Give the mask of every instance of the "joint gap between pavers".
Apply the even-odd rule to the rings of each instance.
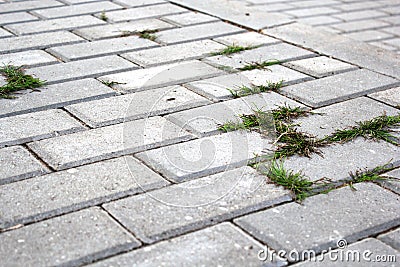
[[[186,25],[182,25],[178,23],[171,20],[167,19],[163,17],[157,18],[162,21],[170,24],[177,27],[178,28],[184,28],[184,27],[200,25],[210,23],[210,21],[198,22]],[[217,19],[222,22],[222,20],[218,18],[215,19]],[[213,22],[217,22],[217,20],[215,21],[211,21]],[[197,10],[196,13],[199,13]],[[165,15],[168,16],[170,15]],[[208,13],[207,15],[209,15]]]
[[[71,117],[77,121],[85,128],[87,128],[84,130],[88,130],[93,129],[90,125],[87,124],[83,121],[68,110],[63,107],[58,108],[62,110],[65,112]]]
[[[21,144],[22,148],[23,147],[32,155],[44,166],[49,170],[52,172],[50,173],[57,171],[54,169],[48,164],[34,151],[28,146],[28,143],[24,143],[26,144]],[[30,178],[32,178],[45,175],[49,173],[43,173],[42,175],[38,175],[33,177]],[[20,181],[19,179],[18,181]]]
[[[372,182],[375,184],[388,191],[392,193],[400,196],[400,193],[399,193],[395,191],[391,188],[387,186],[386,187],[384,183],[383,182],[385,181],[380,181],[382,182]],[[399,183],[400,181],[396,181]]]
[[[397,109],[400,109],[400,106],[396,106],[392,105],[389,103],[383,101],[379,99],[374,98],[369,95],[364,96],[374,101],[376,101],[388,106],[390,106]],[[388,90],[390,89],[386,89],[379,91],[379,92],[387,90]],[[400,110],[399,111],[400,113]]]

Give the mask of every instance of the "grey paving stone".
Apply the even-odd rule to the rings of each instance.
[[[27,114],[19,115],[12,117],[0,118],[0,147],[8,146],[48,138],[55,136],[79,131],[84,129],[82,125],[71,117],[65,112],[61,110],[48,110]]]
[[[400,166],[400,160],[398,156],[400,152],[400,148],[384,141],[370,141],[360,137],[352,141],[341,144],[331,145],[327,147],[321,148],[321,150],[323,157],[315,154],[311,155],[310,158],[297,156],[290,157],[285,161],[284,165],[287,169],[291,169],[296,172],[301,171],[308,177],[314,181],[324,177],[336,181],[350,178],[349,172],[355,173],[357,170],[372,169],[378,166],[382,166],[389,163],[393,166]]]
[[[287,14],[297,17],[308,17],[312,16],[323,15],[339,13],[340,11],[337,9],[330,7],[306,7],[308,8],[285,11]]]
[[[144,118],[150,116],[161,115],[208,104],[211,102],[200,96],[181,86],[170,87],[144,91],[131,94],[98,100],[76,104],[67,107],[65,108],[91,127],[98,127],[117,123],[132,120]]]
[[[7,183],[29,178],[34,176],[38,176],[47,173],[48,169],[37,160],[27,150],[20,146],[14,146],[12,147],[4,148],[0,149],[0,185]]]
[[[348,71],[357,69],[357,67],[325,56],[320,56],[322,57],[317,57],[305,59],[290,62],[283,64],[286,66],[310,75],[316,77],[320,78]]]
[[[31,51],[26,51],[22,52],[0,55],[0,65],[5,65],[10,64],[16,66],[22,66],[27,67],[38,66],[53,63],[57,63],[58,61],[56,58],[41,50],[29,50]]]
[[[387,23],[382,21],[374,20],[363,20],[362,22],[360,21],[355,21],[347,22],[331,25],[334,28],[341,30],[345,32],[351,32],[364,30],[371,29],[377,29],[391,25]]]
[[[40,91],[33,91],[29,90],[23,91],[13,99],[0,99],[0,105],[2,108],[0,111],[0,118],[29,112],[38,111],[51,108],[57,108],[83,101],[86,101],[111,96],[116,94],[114,90],[104,85],[100,82],[94,79],[83,79],[85,80],[80,80],[46,86],[40,89]]]
[[[75,16],[89,14],[93,14],[97,12],[117,10],[124,8],[121,6],[108,1],[98,1],[94,3],[85,3],[78,5],[73,5],[54,8],[44,9],[39,10],[32,12],[34,14],[40,17],[45,18],[58,18],[62,17]]]
[[[331,252],[317,258],[313,258],[309,261],[308,261],[294,265],[293,266],[322,266],[336,267],[351,263],[351,266],[360,267],[366,266],[383,267],[395,267],[396,263],[388,261],[388,255],[393,255],[395,260],[400,257],[400,253],[392,248],[386,245],[380,241],[372,238],[368,238],[350,245],[344,249],[336,249]],[[341,261],[339,257],[342,256],[342,260]]]
[[[151,118],[123,123],[111,126],[76,133],[36,142],[29,144],[29,147],[33,150],[45,161],[55,169],[60,170],[110,158],[137,152],[148,149],[181,141],[189,140],[193,138],[190,134],[182,130],[162,117],[151,117]]]
[[[138,68],[137,66],[126,60],[114,55],[110,56],[107,56],[64,63],[56,65],[38,67],[27,70],[27,73],[35,76],[47,81],[48,84],[73,80],[81,78],[86,78],[90,77],[99,76],[109,73],[113,73],[121,71],[129,70]]]
[[[391,24],[395,25],[399,25],[400,24],[399,17],[400,19],[400,15],[392,15],[394,16],[384,17],[379,20],[382,20]]]
[[[386,44],[381,41],[372,41],[374,42],[369,42],[369,44],[391,51],[395,52],[397,49],[397,48]]]
[[[383,12],[376,10],[371,10],[366,10],[350,12],[344,12],[339,14],[335,14],[331,16],[341,19],[345,21],[352,21],[357,20],[370,19],[374,18],[383,17],[387,16],[387,14]]]
[[[0,13],[9,13],[19,11],[26,11],[43,8],[52,7],[62,6],[63,4],[60,2],[52,0],[35,0],[33,1],[19,1],[7,3],[3,4],[1,7]]]
[[[282,88],[281,92],[307,105],[314,107],[320,107],[324,106],[371,93],[387,88],[398,85],[399,81],[395,79],[367,70],[361,69],[315,80],[304,83]]]
[[[384,174],[382,174],[382,176],[391,178],[395,178],[378,182],[383,186],[399,194],[400,194],[400,169],[396,169],[394,170],[393,170]]]
[[[55,55],[65,61],[75,60],[96,57],[113,54],[132,51],[140,49],[148,48],[158,46],[158,44],[149,40],[141,38],[137,36],[130,36],[128,37],[124,37],[102,40],[84,43],[62,46],[57,47],[48,49],[47,51]]]
[[[59,31],[61,32],[47,33],[39,34],[27,36],[20,36],[11,38],[7,38],[3,39],[0,43],[0,53],[8,53],[21,51],[29,49],[40,49],[52,46],[63,44],[68,44],[81,42],[84,40],[76,35],[66,31]]]
[[[298,1],[289,1],[288,3],[294,6],[295,7],[301,7],[303,8],[308,7],[327,6],[335,6],[341,4],[339,1],[329,0],[323,1],[323,2],[316,0],[303,0]]]
[[[144,192],[148,190],[162,187],[168,184],[162,177],[153,172],[138,161],[132,157],[119,158],[83,166],[38,177],[6,185],[0,186],[0,198],[2,202],[0,209],[1,216],[0,221],[0,228],[6,228],[21,224],[30,223],[81,209],[124,197]]]
[[[345,36],[356,40],[368,42],[373,41],[385,39],[395,37],[391,34],[389,34],[382,31],[372,30],[368,30],[364,31],[356,32],[345,34],[343,35]]]
[[[64,18],[60,18],[48,20],[44,20],[14,24],[6,25],[4,27],[9,30],[19,35],[40,33],[47,32],[63,30],[71,30],[76,28],[88,26],[106,24],[106,22],[92,16],[88,15],[84,15],[82,16],[70,17]]]
[[[397,228],[397,229],[378,236],[378,239],[384,242],[394,248],[398,250],[400,250],[400,228]]]
[[[139,153],[135,155],[145,162],[155,170],[162,174],[169,179],[178,182],[212,174],[237,167],[246,166],[251,160],[272,148],[272,145],[258,133],[253,132],[249,133],[245,131],[238,131],[207,137],[186,142]]]
[[[243,32],[244,30],[240,28],[224,22],[219,21],[210,23],[195,25],[181,28],[166,30],[161,32],[157,34],[157,41],[167,44],[170,44],[182,42],[192,41],[226,35],[234,33]]]
[[[270,37],[254,32],[246,32],[242,33],[231,35],[215,38],[213,39],[216,41],[226,45],[235,45],[247,47],[248,46],[256,46],[274,44],[280,42],[279,40]]]
[[[396,39],[385,40],[383,41],[384,43],[395,47],[399,49],[400,47],[400,38],[394,38]]]
[[[188,26],[190,25],[204,23],[218,21],[218,18],[213,17],[205,14],[194,12],[189,12],[191,13],[186,13],[175,15],[166,16],[161,18],[161,19],[170,23],[173,24],[181,26]]]
[[[152,66],[159,64],[186,60],[199,58],[207,55],[214,52],[218,52],[226,47],[225,46],[216,42],[209,40],[202,40],[193,42],[174,45],[164,46],[156,48],[133,52],[121,55],[123,57],[135,63],[145,67]]]
[[[399,110],[365,97],[361,97],[354,99],[313,110],[317,114],[295,120],[294,122],[300,125],[299,130],[309,133],[319,138],[322,138],[333,133],[337,129],[344,129],[352,126],[356,126],[356,122],[366,121],[385,114],[392,116],[400,114]]]
[[[0,38],[6,37],[10,37],[14,36],[13,34],[8,31],[4,30],[5,29],[0,28]]]
[[[397,35],[400,35],[400,26],[397,26],[393,27],[388,27],[381,30],[383,31]]]
[[[282,105],[286,104],[293,107],[304,107],[304,106],[292,100],[282,96],[274,92],[269,92],[240,98],[193,109],[175,113],[167,116],[167,118],[176,124],[189,130],[199,136],[206,136],[218,133],[218,125],[231,121],[237,121],[240,114],[251,114],[253,113],[252,109],[257,108],[261,108],[266,111],[276,108],[277,105]]]
[[[315,16],[302,18],[298,19],[299,22],[314,26],[327,25],[338,23],[342,22],[342,20],[337,19],[329,15],[322,15],[318,16]]]
[[[125,91],[136,91],[159,87],[172,85],[196,80],[202,78],[206,78],[222,74],[223,72],[202,62],[196,61],[185,61],[187,62],[169,64],[150,68],[137,70],[115,74],[103,76],[99,78],[102,81],[110,82],[114,81],[120,83],[113,86],[115,89]]]
[[[338,240],[343,239],[350,243],[386,230],[399,225],[400,203],[398,196],[372,183],[355,184],[356,192],[349,187],[334,190],[327,194],[322,194],[308,198],[301,204],[291,203],[283,205],[237,219],[234,222],[258,239],[277,250],[284,250],[288,252],[293,249],[299,251],[312,250],[317,253],[330,247],[335,248]]]
[[[141,244],[125,230],[114,221],[101,209],[96,207],[69,214],[38,223],[27,226],[16,230],[3,233],[0,236],[1,243],[8,246],[0,246],[0,254],[3,259],[2,264],[9,266],[49,266],[60,265],[69,266],[92,262],[94,260],[130,250]]]
[[[16,13],[11,13],[1,14],[0,17],[0,25],[10,24],[11,23],[22,22],[38,20],[38,18],[26,12],[18,12]]]
[[[257,257],[257,253],[262,247],[259,243],[240,230],[229,223],[221,223],[221,224],[179,237],[150,246],[146,249],[142,249],[121,255],[90,265],[91,267],[110,266],[155,266],[159,264],[169,266],[184,266],[189,263],[195,266],[260,266],[260,262]],[[274,266],[283,266],[284,262],[279,262]],[[169,258],[164,256],[169,254]]]
[[[126,7],[139,7],[149,5],[151,5],[165,3],[167,2],[164,0],[127,0],[115,0],[114,2]]]
[[[384,91],[377,92],[369,95],[371,97],[380,101],[384,102],[388,104],[396,107],[400,107],[400,87],[396,87],[396,88],[389,89]]]
[[[344,11],[351,11],[367,9],[374,9],[382,6],[383,4],[379,2],[375,1],[369,1],[367,2],[351,2],[344,4],[338,6],[338,8]]]
[[[250,64],[254,62],[259,62],[275,60],[284,61],[288,61],[310,57],[314,56],[315,54],[309,51],[287,44],[283,43],[279,43],[279,44],[262,47],[227,56],[216,56],[205,59],[206,62],[213,64],[231,67],[234,68],[240,68],[245,65]]]
[[[288,192],[271,184],[267,184],[264,177],[248,166],[181,184],[135,196],[103,205],[106,210],[145,243],[151,243],[211,225],[260,209],[291,200]]]
[[[137,32],[147,30],[159,30],[171,28],[174,26],[172,25],[157,19],[144,19],[142,20],[119,23],[109,24],[91,27],[87,27],[80,29],[74,30],[74,34],[75,33],[87,39],[91,40],[95,40],[113,37],[121,37]]]
[[[169,15],[182,13],[188,11],[188,10],[175,5],[168,3],[156,5],[140,7],[125,9],[127,10],[121,10],[117,11],[107,12],[107,16],[110,21],[115,22],[130,21],[142,19],[147,18],[154,18]]]

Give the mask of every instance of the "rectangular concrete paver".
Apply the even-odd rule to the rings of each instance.
[[[275,44],[280,42],[280,40],[269,37],[255,32],[244,32],[246,33],[241,33],[215,38],[213,39],[216,41],[226,45],[232,45],[248,47],[249,46],[255,46],[266,45]]]
[[[61,110],[48,110],[27,114],[19,115],[12,117],[0,118],[0,147],[1,147],[29,142],[63,134],[71,133],[85,129],[80,123],[71,117],[65,112]]]
[[[45,161],[55,169],[59,170],[77,166],[84,164],[111,158],[144,150],[181,141],[190,140],[192,136],[166,120],[160,117],[153,117],[147,119],[139,120],[96,129],[85,131],[75,134],[68,135],[32,143],[28,146],[32,149]]]
[[[0,25],[10,24],[12,23],[21,22],[38,20],[38,18],[26,12],[20,12],[16,13],[12,13],[0,14]]]
[[[105,202],[136,194],[148,190],[165,186],[168,183],[158,175],[150,170],[133,157],[119,158],[83,166],[30,179],[6,185],[0,186],[0,197],[2,204],[0,208],[0,228],[7,228],[19,224],[23,224],[30,223],[99,204]]]
[[[12,231],[0,234],[0,243],[9,245],[0,247],[0,254],[2,259],[2,264],[6,266],[31,266],[80,265],[84,263],[88,263],[96,259],[123,252],[139,246],[141,244],[124,229],[113,221],[105,212],[98,208],[88,209],[58,217]]]
[[[19,11],[26,11],[43,8],[52,7],[62,6],[63,4],[60,2],[52,0],[35,0],[33,1],[21,1],[6,3],[1,6],[0,14],[1,13],[9,13]]]
[[[286,204],[234,220],[238,225],[273,249],[278,250],[282,249],[288,252],[294,249],[301,251],[311,249],[317,253],[330,247],[335,249],[337,240],[344,239],[350,243],[391,228],[400,224],[400,201],[398,196],[371,183],[355,184],[356,192],[348,187],[335,190],[327,194],[323,194],[308,198],[302,204],[294,203]]]
[[[389,245],[395,249],[399,250],[400,252],[400,228],[398,228],[394,230],[378,236],[378,239]]]
[[[191,13],[186,13],[174,15],[171,15],[163,17],[161,19],[170,23],[173,24],[181,26],[187,26],[195,24],[205,23],[217,21],[219,19],[205,14],[199,13],[189,12]]]
[[[114,2],[126,7],[138,7],[150,5],[153,5],[165,3],[167,2],[164,0],[126,0],[115,0]]]
[[[0,55],[0,65],[9,65],[28,67],[44,65],[48,64],[57,63],[59,62],[56,58],[45,52],[41,50],[29,50],[31,51],[26,51],[22,52],[6,54],[4,55]]]
[[[373,98],[393,106],[396,107],[400,107],[400,87],[395,87],[397,88],[394,88],[378,92],[370,94],[369,96]]]
[[[388,180],[384,180],[379,182],[380,184],[386,188],[388,188],[394,192],[395,192],[398,194],[400,194],[400,168],[396,169],[381,175],[381,176],[389,178]]]
[[[181,184],[168,187],[136,196],[131,197],[104,205],[104,208],[141,240],[146,243],[153,243],[157,241],[172,237],[229,219],[233,217],[287,201],[291,199],[286,191],[271,184],[267,184],[263,176],[258,174],[251,167],[245,167]]]

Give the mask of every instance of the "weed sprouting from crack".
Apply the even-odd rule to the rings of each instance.
[[[310,114],[316,114],[299,107],[291,107],[285,103],[283,106],[279,106],[275,109],[272,110],[272,113],[274,120],[279,121],[291,121],[296,118],[307,116]]]
[[[105,11],[102,11],[99,17],[100,19],[107,22],[108,20],[108,18],[106,14],[105,15]]]
[[[267,81],[267,85],[253,86],[242,86],[237,89],[233,89],[227,88],[227,89],[231,94],[234,98],[239,98],[245,96],[271,91],[278,91],[283,85],[284,80],[280,80],[282,81],[276,82]]]
[[[257,48],[260,46],[249,46],[245,47],[236,45],[233,44],[225,48],[218,52],[211,53],[212,56],[223,55],[229,55],[240,52]]]
[[[282,63],[281,61],[277,60],[269,60],[271,61],[256,62],[252,62],[238,69],[242,71],[257,69],[264,69],[270,66]]]
[[[121,84],[125,84],[127,83],[123,83],[114,81],[108,81],[100,80],[100,82],[107,86],[112,88],[114,85]]]
[[[137,32],[137,34],[139,37],[140,38],[147,39],[153,41],[155,41],[157,39],[157,35],[153,34],[159,31],[156,29],[153,30],[145,30]]]
[[[15,98],[9,94],[17,91],[27,89],[34,89],[43,86],[46,81],[35,78],[30,75],[25,74],[22,67],[18,67],[11,65],[6,65],[0,69],[0,73],[6,77],[7,84],[0,87],[0,98]]]
[[[388,180],[396,180],[398,181],[400,179],[395,179],[387,177],[380,176],[380,173],[381,174],[391,169],[392,169],[390,163],[384,164],[386,165],[376,167],[371,170],[367,169],[362,170],[360,169],[355,171],[354,173],[352,172],[349,173],[350,177],[350,181],[347,183],[354,191],[355,189],[353,185],[353,184],[357,183],[366,182],[374,182]]]

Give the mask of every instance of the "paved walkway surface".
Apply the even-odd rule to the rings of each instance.
[[[320,138],[383,115],[397,116],[400,108],[400,2],[396,0],[363,1],[359,0],[245,0],[126,0],[104,1],[78,0],[38,0],[16,1],[0,0],[0,62],[4,65],[24,66],[25,72],[47,82],[43,88],[17,92],[14,99],[0,99],[0,266],[338,266],[398,266],[400,258],[400,171],[399,131],[393,127],[394,139],[377,141],[360,137],[324,146],[308,157],[294,154],[281,161],[281,170],[300,172],[310,181],[327,181],[336,188],[298,201],[292,191],[275,183],[251,163],[275,152],[282,137],[269,129],[241,130],[224,133],[218,129],[219,125],[253,114],[256,108],[266,111],[288,106],[315,113],[292,121],[300,131]],[[350,174],[383,166],[388,170],[377,173],[391,180],[352,183]],[[242,86],[256,89],[274,86],[275,90],[236,98],[226,89],[237,90]],[[249,49],[229,56],[217,54],[232,44]],[[262,68],[262,63],[272,61],[278,64]],[[8,82],[3,76],[0,86]]]

